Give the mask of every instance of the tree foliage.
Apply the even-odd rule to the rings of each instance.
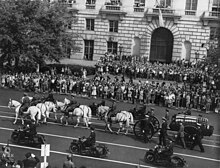
[[[7,1],[0,0],[0,48],[1,52],[0,61],[0,68],[6,60],[10,67],[13,60],[16,68],[20,66],[32,67],[38,64],[42,64],[46,61],[55,61],[57,62],[64,57],[67,57],[66,49],[71,49],[73,52],[79,49],[75,43],[75,39],[78,35],[68,30],[68,24],[74,24],[74,20],[71,13],[65,4],[59,3],[58,2],[48,3],[47,1],[35,0],[5,0]]]

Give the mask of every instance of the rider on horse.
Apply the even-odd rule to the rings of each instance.
[[[48,98],[47,96],[44,100],[44,102],[49,101],[54,103],[55,104],[56,104],[56,100],[54,98],[52,93],[49,93]]]
[[[22,103],[20,107],[19,112],[21,114],[23,114],[24,111],[28,111],[27,110],[30,105],[30,100],[27,93],[24,93],[24,96],[22,98]]]
[[[41,102],[41,98],[39,94],[36,92],[35,93],[32,100],[31,101],[31,106],[35,106],[39,103]]]

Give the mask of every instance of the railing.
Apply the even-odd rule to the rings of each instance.
[[[216,11],[210,11],[209,14],[209,16],[220,17],[220,12]]]
[[[121,10],[121,6],[115,5],[105,5],[105,9],[108,10],[114,10],[118,11]]]
[[[196,11],[194,10],[185,10],[185,15],[190,15],[195,16],[196,15]]]
[[[174,14],[175,9],[174,11],[174,9],[166,8],[160,8],[161,12],[161,13],[166,14]],[[151,12],[155,13],[159,13],[159,8],[153,8],[153,11]]]
[[[144,7],[134,7],[134,12],[144,12]]]
[[[95,9],[95,4],[86,4],[86,9]]]

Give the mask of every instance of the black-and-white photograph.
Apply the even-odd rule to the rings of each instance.
[[[220,168],[220,0],[0,0],[0,168]]]

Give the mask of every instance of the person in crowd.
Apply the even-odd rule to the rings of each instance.
[[[162,118],[162,123],[161,128],[159,132],[159,145],[166,146],[166,142],[167,132],[167,119],[166,121],[165,117]]]
[[[39,162],[40,164],[40,162],[39,158],[32,153],[29,152],[25,154],[25,158],[22,162],[23,164],[23,168],[35,168],[36,167]]]
[[[72,156],[70,153],[68,156],[67,154],[67,159],[68,160],[64,161],[63,166],[63,168],[76,168],[75,163],[73,161]]]

